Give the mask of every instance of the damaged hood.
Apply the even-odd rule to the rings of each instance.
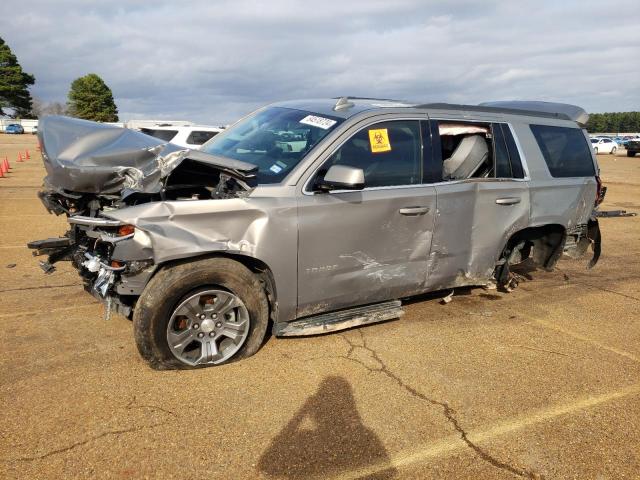
[[[187,159],[218,168],[245,182],[253,180],[258,169],[255,165],[180,147],[134,130],[63,116],[47,116],[40,120],[38,133],[47,175],[44,182],[47,186],[56,190],[62,189],[75,192],[101,194],[116,194],[124,191],[132,192],[158,193],[162,187],[162,182],[183,160]]]

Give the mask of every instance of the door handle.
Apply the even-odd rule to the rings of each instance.
[[[517,204],[521,202],[521,198],[517,197],[506,197],[502,198],[495,199],[495,203],[499,205],[513,205]]]
[[[430,209],[428,206],[415,206],[411,207],[407,207],[401,208],[399,210],[399,214],[411,216],[414,215],[420,215],[428,213]]]

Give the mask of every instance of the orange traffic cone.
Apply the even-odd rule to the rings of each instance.
[[[3,160],[1,169],[3,173],[7,173],[10,167],[9,166],[8,160],[5,156],[4,162]]]
[[[23,162],[22,154],[20,151],[18,155],[18,160],[16,161],[20,162]]]
[[[26,151],[25,158],[26,160],[30,159],[30,156],[28,148]]]

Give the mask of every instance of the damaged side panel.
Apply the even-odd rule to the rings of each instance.
[[[498,180],[490,181],[486,180],[470,181],[437,185],[438,203],[434,238],[429,259],[428,287],[433,290],[470,285],[484,285],[491,279],[502,249],[513,234],[527,226],[529,221],[529,200],[528,183],[524,181]]]
[[[123,223],[133,225],[148,235],[154,255],[153,260],[156,265],[184,258],[196,257],[212,253],[219,252],[255,258],[267,265],[271,270],[277,285],[283,286],[278,296],[278,312],[281,320],[292,319],[295,315],[295,288],[289,287],[296,284],[297,232],[296,223],[296,206],[294,197],[253,197],[247,198],[238,198],[215,200],[156,202],[108,212],[106,215]],[[114,256],[124,251],[124,244],[114,252]]]

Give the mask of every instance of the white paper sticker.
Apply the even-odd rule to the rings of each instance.
[[[282,171],[282,168],[279,166],[275,164],[270,167],[270,170],[276,174]]]
[[[337,123],[335,120],[330,119],[322,117],[312,115],[308,115],[299,122],[300,123],[309,125],[317,127],[325,130],[328,129]]]

